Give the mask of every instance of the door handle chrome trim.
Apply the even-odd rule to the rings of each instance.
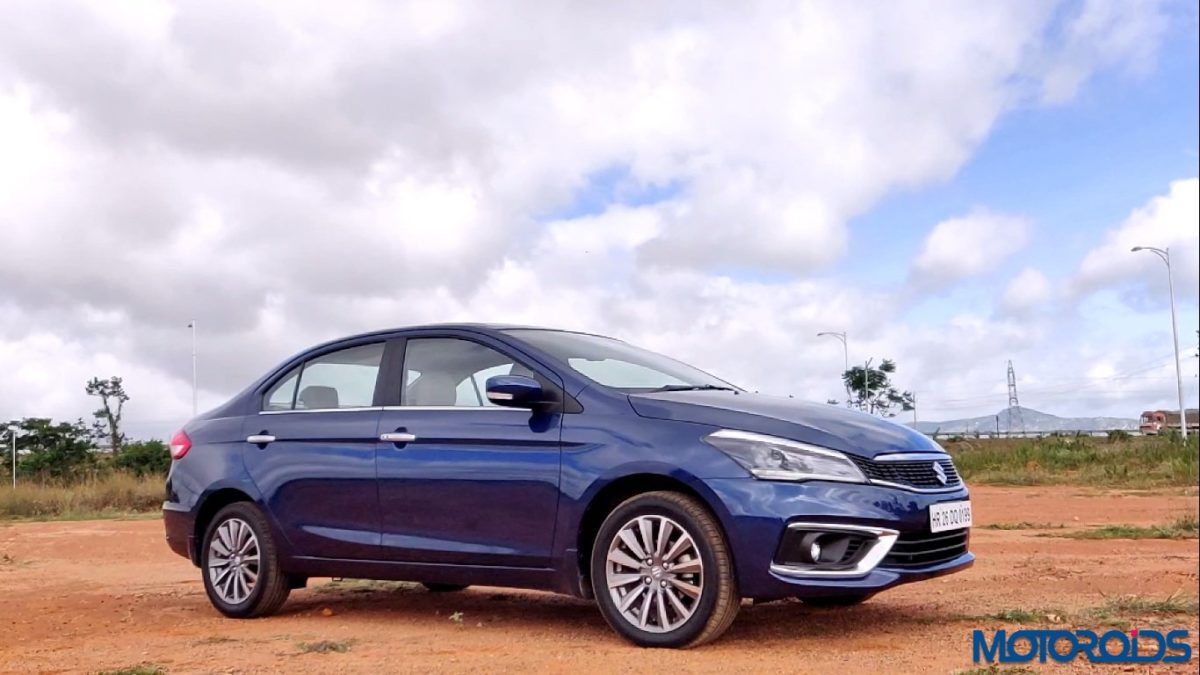
[[[380,435],[380,440],[384,442],[401,443],[407,443],[417,440],[417,436],[413,434],[405,432],[388,432]]]
[[[259,434],[257,435],[251,435],[246,438],[246,442],[253,444],[262,445],[271,443],[275,441],[276,437],[272,435]]]

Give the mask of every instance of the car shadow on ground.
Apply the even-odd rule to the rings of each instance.
[[[348,581],[316,585],[312,588],[296,592],[280,612],[281,616],[300,617],[332,612],[344,620],[372,621],[389,617],[411,619],[436,619],[473,626],[493,624],[538,630],[569,627],[576,637],[617,639],[602,619],[594,602],[555,594],[488,588],[475,588],[449,593],[431,593],[418,585],[386,582]],[[914,625],[945,624],[960,621],[960,616],[936,605],[893,601],[880,597],[855,607],[817,608],[792,599],[758,604],[744,602],[736,622],[721,642],[727,644],[768,640],[807,638],[815,639],[852,638],[857,634],[910,631]]]

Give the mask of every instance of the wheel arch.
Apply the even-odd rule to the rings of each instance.
[[[241,502],[256,503],[254,498],[249,494],[241,489],[230,487],[224,487],[216,490],[204,497],[198,509],[194,524],[193,533],[195,544],[192,553],[192,563],[199,566],[202,543],[209,524],[219,511],[230,504]]]
[[[580,584],[583,589],[589,588],[588,580],[591,573],[591,556],[596,536],[604,520],[619,504],[636,495],[657,491],[670,491],[682,493],[695,499],[713,515],[732,553],[734,549],[726,525],[728,515],[716,495],[707,489],[702,482],[689,476],[681,476],[664,473],[638,472],[625,475],[611,480],[598,489],[587,502],[580,519],[576,537],[577,564],[580,575]],[[736,579],[736,555],[732,554],[731,558]]]

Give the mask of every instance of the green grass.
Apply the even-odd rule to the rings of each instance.
[[[1197,616],[1200,612],[1200,600],[1193,597],[1185,597],[1178,593],[1158,600],[1141,596],[1123,596],[1108,599],[1105,604],[1090,611],[1097,614],[1110,614],[1143,616],[1147,615],[1166,616]]]
[[[1177,593],[1163,598],[1149,598],[1142,596],[1122,596],[1107,599],[1103,605],[1086,608],[1073,612],[1054,609],[1007,608],[986,615],[963,617],[969,620],[988,620],[1019,624],[1046,625],[1050,624],[1099,625],[1127,628],[1132,620],[1151,616],[1162,617],[1197,616],[1200,611],[1200,601],[1194,597],[1186,597]]]
[[[164,498],[163,478],[157,476],[138,477],[122,472],[113,472],[100,477],[70,484],[25,482],[18,484],[17,489],[8,488],[0,489],[0,519],[73,519],[122,516],[159,511]]]
[[[1064,613],[1060,610],[1010,608],[982,616],[983,618],[1012,623],[1026,624],[1059,623]]]
[[[354,641],[350,640],[340,641],[323,640],[312,642],[302,642],[297,645],[302,653],[317,653],[321,654],[330,653],[344,653],[349,651]]]
[[[1034,675],[1037,671],[1026,667],[1012,666],[998,666],[994,664],[986,667],[976,668],[967,670],[957,671],[954,675]]]
[[[234,643],[239,641],[238,639],[226,636],[209,636],[193,642],[193,646],[202,646],[223,644]]]
[[[1066,528],[1064,524],[1038,523],[1026,521],[1022,521],[1017,523],[998,523],[982,526],[982,529],[1001,530],[1037,530],[1060,529]]]
[[[1079,485],[1127,489],[1195,486],[1200,480],[1196,438],[1192,437],[1185,443],[1169,437],[1136,437],[1112,440],[1082,436],[1078,437],[1051,437],[1039,439],[967,439],[944,442],[945,447],[954,456],[957,469],[969,483],[1005,485]]]
[[[410,582],[358,579],[335,579],[327,583],[316,585],[312,587],[313,592],[319,594],[362,593],[382,593],[389,592],[396,593],[414,591],[420,588],[419,584]]]
[[[1174,540],[1193,539],[1200,537],[1200,523],[1195,516],[1188,515],[1179,518],[1164,525],[1142,526],[1116,524],[1093,529],[1056,534],[1044,534],[1040,536],[1062,537],[1076,539],[1170,539]]]
[[[152,664],[141,664],[112,670],[97,671],[96,675],[166,675],[167,670],[160,666]]]
[[[1132,620],[1150,617],[1164,617],[1197,616],[1200,605],[1195,598],[1184,598],[1177,593],[1162,599],[1149,599],[1139,596],[1124,596],[1110,599],[1103,605],[1083,610],[1080,614],[1081,620],[1091,624],[1115,627],[1125,630],[1130,627]]]

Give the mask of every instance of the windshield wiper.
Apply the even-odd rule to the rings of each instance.
[[[652,391],[663,392],[681,391],[708,390],[737,391],[732,387],[707,384],[698,385],[676,384],[670,384],[655,389]]]

